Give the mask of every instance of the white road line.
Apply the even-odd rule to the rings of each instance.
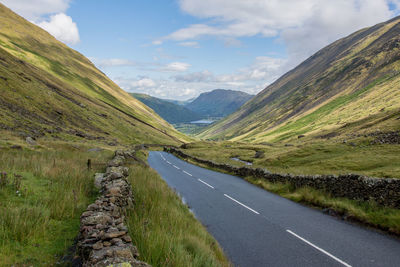
[[[205,182],[200,179],[197,180],[209,187],[213,189],[214,189],[214,187]]]
[[[323,253],[340,263],[344,265],[344,266],[351,267],[351,265],[350,265],[336,257],[324,250],[313,244],[307,240],[296,234],[290,230],[286,230],[286,231],[304,242],[318,250]]]
[[[168,161],[165,161],[169,164],[172,164]]]
[[[180,168],[174,165],[172,166],[176,168],[176,169],[180,169]]]
[[[183,172],[190,176],[191,176],[193,175],[183,170]]]
[[[256,211],[247,206],[233,198],[226,194],[224,194],[224,196],[239,204],[244,207],[257,214],[258,214],[260,213]]]

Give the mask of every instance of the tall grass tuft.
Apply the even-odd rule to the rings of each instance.
[[[73,151],[63,148],[56,148],[55,150],[35,151],[28,150],[16,151],[0,150],[0,171],[8,174],[7,184],[3,182],[4,178],[2,174],[2,184],[0,191],[0,266],[20,265],[53,266],[61,256],[72,243],[79,230],[79,218],[81,213],[94,198],[95,194],[93,187],[93,176],[95,172],[101,171],[107,159],[112,155],[108,151],[92,153],[77,150]],[[103,164],[95,164],[93,170],[88,171],[86,164],[89,157],[95,162],[99,162]],[[10,179],[13,174],[14,180]]]
[[[179,198],[168,186],[155,171],[147,167],[132,164],[129,178],[133,188],[135,199],[135,207],[130,212],[128,218],[128,224],[133,241],[141,253],[141,259],[155,266],[229,266],[230,264],[224,255],[218,244],[201,224],[195,218],[190,212],[187,206],[184,205]]]

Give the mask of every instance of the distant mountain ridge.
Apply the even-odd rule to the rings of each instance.
[[[230,114],[235,111],[254,96],[241,91],[228,90],[222,89],[215,89],[214,91],[208,92],[203,93],[198,97],[191,102],[185,105],[185,107],[205,117],[224,117]]]
[[[193,101],[193,100],[197,98],[190,98],[192,99],[184,100],[180,100],[166,99],[162,99],[162,100],[172,103],[182,106],[184,106],[189,103]]]
[[[254,142],[289,140],[300,135],[325,136],[334,136],[342,133],[349,134],[369,132],[384,130],[400,130],[400,121],[396,119],[400,114],[400,91],[398,87],[400,80],[400,19],[397,17],[384,23],[360,30],[325,47],[267,87],[250,101],[245,104],[237,111],[199,134],[200,138],[223,139]]]
[[[172,124],[177,123],[188,123],[192,121],[198,120],[202,118],[200,115],[186,108],[182,105],[174,103],[173,100],[165,100],[144,94],[136,93],[131,93],[131,95],[146,105],[151,108],[164,119],[168,122]]]
[[[132,96],[151,108],[164,119],[170,123],[174,124],[179,123],[187,123],[211,117],[212,118],[218,118],[226,116],[238,109],[242,105],[253,96],[240,91],[217,89],[210,92],[202,93],[199,97],[185,101],[181,101],[168,99],[162,99],[144,94],[136,93],[131,93]]]

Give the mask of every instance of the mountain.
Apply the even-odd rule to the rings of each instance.
[[[326,138],[340,135],[365,134],[396,130],[400,130],[400,92],[399,88],[400,80],[400,18],[398,17],[383,23],[360,30],[325,47],[267,87],[233,114],[202,132],[199,136],[203,138],[238,140],[253,142],[263,142],[286,141],[306,135],[316,138]]]
[[[229,90],[217,89],[210,92],[202,93],[199,97],[185,101],[162,99],[143,94],[135,93],[131,93],[132,96],[139,100],[144,104],[151,108],[164,119],[170,123],[174,124],[181,123],[189,123],[192,121],[200,120],[209,117],[223,117],[228,115],[238,109],[242,105],[249,100],[252,96],[244,92]]]
[[[230,114],[235,111],[241,106],[252,98],[254,96],[240,91],[227,90],[221,89],[216,89],[212,91],[200,94],[201,95],[191,102],[185,105],[185,107],[205,117],[224,117]]]
[[[0,34],[0,129],[2,136],[15,135],[20,137],[47,138],[61,140],[95,140],[108,143],[113,142],[127,143],[138,142],[179,143],[187,137],[177,131],[149,108],[122,90],[84,56],[60,42],[44,30],[20,17],[0,3],[0,15],[1,19]]]
[[[200,115],[188,109],[181,105],[171,102],[173,101],[165,100],[147,95],[146,94],[132,93],[131,95],[133,96],[147,106],[151,108],[164,119],[168,122],[172,124],[177,123],[184,123],[202,119]]]
[[[185,100],[181,100],[165,99],[162,100],[173,103],[179,105],[183,106],[188,104],[194,100],[196,98],[190,98],[192,99]]]

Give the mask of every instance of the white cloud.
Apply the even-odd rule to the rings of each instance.
[[[130,78],[120,77],[113,80],[120,86],[120,87],[129,92],[145,93],[156,97],[170,99],[179,99],[183,100],[188,99],[194,97],[203,92],[215,89],[214,85],[212,85],[205,83],[186,84],[178,82],[173,81],[168,79],[163,79],[153,80],[147,77],[142,77]]]
[[[151,43],[154,45],[161,45],[163,42],[160,40],[156,40]]]
[[[113,80],[126,91],[145,93],[156,97],[178,99],[184,100],[198,96],[200,93],[212,90],[217,88],[221,88],[245,91],[252,94],[256,94],[265,87],[266,83],[272,82],[283,73],[286,60],[283,59],[265,56],[261,57],[257,57],[252,64],[233,73],[227,74],[217,75],[207,70],[176,75],[166,78],[151,79],[147,77],[142,77],[132,78],[120,77]]]
[[[223,40],[225,47],[240,47],[242,46],[242,42],[239,40],[235,38],[225,37],[226,38],[221,38],[219,39]]]
[[[177,44],[184,47],[200,48],[198,47],[200,47],[198,42],[193,41],[189,41],[187,42],[181,42]]]
[[[117,67],[132,67],[139,71],[144,72],[168,73],[173,72],[185,72],[190,68],[191,64],[186,63],[182,62],[160,63],[158,57],[153,57],[153,61],[149,62],[142,62],[128,59],[120,58],[103,58],[105,59],[97,58],[89,58],[96,66],[105,71],[110,68]]]
[[[150,88],[155,86],[156,84],[152,79],[148,78],[143,78],[132,84],[133,86],[140,87]]]
[[[128,79],[119,77],[121,78],[115,78],[115,82],[121,86],[121,88],[122,88],[128,91],[135,92],[147,92],[146,90],[150,89],[148,88],[153,88],[157,85],[155,81],[150,78],[146,77],[139,77],[135,79]]]
[[[79,32],[77,26],[75,22],[73,22],[72,18],[62,13],[51,16],[49,21],[43,21],[37,24],[56,38],[61,41],[70,44],[76,44],[80,41]]]
[[[263,85],[271,83],[284,73],[287,61],[286,59],[267,57],[269,56],[261,56],[256,58],[253,64],[244,68],[240,69],[236,72],[231,74],[219,75],[214,78],[216,82],[227,83],[232,85],[237,84],[243,84],[243,82],[255,84],[263,84]]]
[[[80,40],[79,31],[77,26],[70,16],[66,15],[65,13],[69,7],[70,0],[0,0],[0,2],[4,4],[18,14],[29,20],[47,31],[60,41],[70,44],[77,44]]]
[[[171,63],[170,63],[161,69],[162,71],[173,72],[182,72],[188,70],[188,69],[191,65],[187,63],[179,62],[173,62]]]
[[[68,9],[70,0],[0,0],[1,4],[2,3],[20,15],[29,20],[37,21],[41,19],[44,15],[60,13],[64,13]]]
[[[91,59],[98,67],[103,68],[119,66],[137,66],[139,63],[136,62],[131,60],[118,58],[102,59],[93,58]]]
[[[215,81],[215,77],[214,76],[210,71],[206,70],[205,71],[199,72],[195,72],[181,75],[177,75],[172,77],[176,82],[210,82]]]
[[[288,48],[291,65],[296,64],[332,41],[349,34],[363,27],[370,26],[388,19],[396,12],[390,10],[389,3],[399,8],[400,0],[337,0],[333,1],[313,0],[268,0],[230,0],[228,5],[225,0],[180,0],[179,3],[182,10],[190,15],[206,20],[200,24],[192,24],[185,28],[181,28],[162,38],[162,40],[172,40],[181,42],[195,40],[205,36],[214,36],[224,41],[229,40],[236,40],[241,37],[246,37],[259,35],[265,37],[280,37]]]
[[[328,44],[340,38],[348,35],[362,28],[370,26],[387,20],[394,14],[389,9],[388,1],[382,0],[362,0],[364,1],[354,0],[350,1],[345,0],[327,1],[322,5],[315,5],[313,9],[313,15],[303,21],[301,26],[282,30],[281,37],[287,46],[289,55],[294,63],[298,63]]]

